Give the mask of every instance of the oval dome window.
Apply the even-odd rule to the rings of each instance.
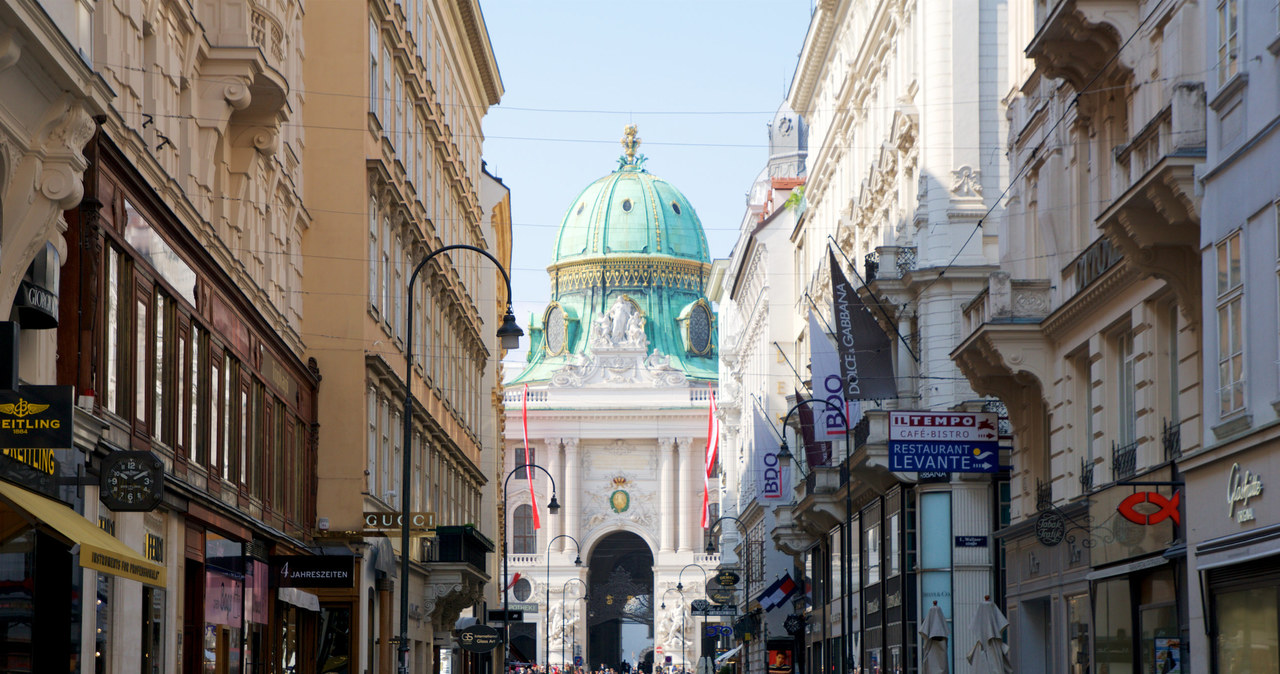
[[[671,204],[672,209],[676,215],[681,215],[681,209],[678,203],[673,201]]]
[[[629,198],[623,200],[621,205],[624,212],[630,212],[632,209],[632,203]]]

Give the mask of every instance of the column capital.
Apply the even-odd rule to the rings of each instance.
[[[560,438],[560,441],[563,445],[566,451],[579,449],[580,439],[575,437],[571,437],[569,438]]]

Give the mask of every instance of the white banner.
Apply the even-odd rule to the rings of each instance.
[[[813,397],[827,400],[830,404],[841,408],[850,422],[856,424],[861,416],[860,401],[847,402],[842,399],[842,382],[839,359],[835,345],[830,339],[812,309],[809,314],[809,323],[812,387]],[[815,404],[812,409],[815,417],[817,439],[832,438],[843,438],[846,430],[841,416],[828,406]]]
[[[764,499],[774,499],[782,497],[785,489],[789,488],[788,473],[780,471],[777,455],[779,442],[767,421],[762,417],[759,409],[754,407],[754,435],[751,466],[756,486],[756,497]]]

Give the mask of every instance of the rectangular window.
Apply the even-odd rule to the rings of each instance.
[[[391,325],[392,302],[391,297],[391,228],[389,219],[383,218],[382,234],[383,246],[381,260],[381,282],[382,306],[384,310],[383,319],[389,329]]]
[[[210,362],[210,406],[209,411],[210,461],[210,474],[219,474],[225,455],[223,451],[224,443],[223,433],[225,428],[222,423],[224,410],[222,395],[223,377],[223,364],[215,354],[211,353]]]
[[[527,455],[524,447],[517,448],[515,455],[516,466],[535,465],[537,460],[535,447],[529,446],[527,450]],[[521,467],[516,471],[515,478],[520,479],[527,479],[529,473],[532,469]]]
[[[201,383],[200,371],[203,354],[203,341],[201,337],[201,329],[193,322],[191,326],[190,388],[189,411],[188,417],[189,421],[188,453],[197,463],[204,464],[203,450],[204,446],[200,433]]]
[[[376,494],[377,455],[378,445],[378,406],[376,393],[370,389],[367,393],[367,409],[368,425],[366,473],[366,489],[369,494]]]
[[[394,127],[394,135],[392,139],[394,147],[399,155],[403,156],[404,147],[405,111],[403,90],[404,92],[403,78],[398,72],[395,76],[394,103],[395,107],[393,129]]]
[[[1217,246],[1217,285],[1218,359],[1219,379],[1218,384],[1219,416],[1225,417],[1243,410],[1245,405],[1245,374],[1243,352],[1243,287],[1241,257],[1241,234],[1236,232]]]
[[[381,102],[380,106],[383,132],[384,137],[389,136],[393,128],[391,107],[392,103],[392,94],[394,63],[390,57],[389,51],[384,47],[382,51],[382,89],[380,93]]]
[[[405,255],[402,240],[398,236],[396,240],[395,263],[395,273],[393,285],[394,299],[394,333],[398,339],[403,339],[405,326],[404,287],[404,277]]]
[[[155,308],[153,358],[154,375],[153,380],[153,412],[152,437],[166,444],[172,444],[167,415],[169,400],[167,385],[171,370],[168,365],[171,361],[171,355],[166,340],[171,338],[172,331],[166,329],[170,320],[169,313],[170,305],[165,303],[165,296],[157,289],[155,293]]]
[[[107,245],[105,253],[106,289],[104,306],[105,316],[105,369],[104,396],[106,408],[111,412],[118,414],[123,412],[124,405],[121,399],[123,378],[121,370],[124,361],[120,352],[122,345],[119,339],[120,330],[125,322],[127,289],[122,283],[125,260],[114,246]]]
[[[1127,446],[1136,441],[1136,380],[1134,343],[1133,332],[1129,329],[1125,329],[1116,337],[1117,365],[1117,438],[1120,445]]]
[[[887,570],[886,577],[894,577],[900,574],[901,566],[901,546],[900,513],[895,512],[888,517],[888,553],[886,557],[887,565]]]
[[[370,305],[377,311],[379,307],[379,282],[378,269],[379,255],[378,232],[378,213],[377,204],[374,199],[370,199],[369,208],[369,231],[368,258],[367,262],[369,266],[369,297]]]
[[[371,18],[369,24],[369,112],[377,116],[379,108],[378,104],[379,94],[379,58],[380,44],[378,27],[375,19]]]
[[[149,293],[142,292],[145,288],[137,287],[137,300],[135,304],[135,326],[134,345],[136,350],[134,356],[134,379],[132,383],[135,395],[134,406],[135,420],[139,426],[145,427],[147,422],[146,416],[148,411],[147,400],[150,386],[148,374],[149,316],[150,298]]]
[[[1280,616],[1277,611],[1277,585],[1266,586],[1212,593],[1217,623],[1214,658],[1217,672],[1232,672],[1273,671],[1280,662]]]
[[[391,474],[389,466],[392,454],[391,437],[391,422],[390,407],[387,400],[383,400],[379,403],[381,407],[381,445],[379,455],[379,467],[378,471],[380,488],[377,494],[379,498],[386,499],[387,493],[391,488],[389,484]]]
[[[843,597],[844,591],[843,585],[844,575],[843,563],[844,552],[841,526],[837,526],[830,531],[828,539],[830,576],[829,586],[829,598],[833,600]]]
[[[1104,581],[1097,584],[1095,593],[1094,620],[1096,631],[1093,660],[1099,671],[1132,671],[1135,655],[1133,651],[1133,636],[1132,603],[1129,582],[1127,578]]]
[[[865,527],[865,531],[863,552],[865,575],[864,587],[879,583],[881,579],[881,538],[880,534],[881,530],[879,523]]]
[[[174,442],[183,449],[181,455],[189,459],[191,458],[189,437],[184,444],[183,436],[186,431],[186,423],[187,402],[184,396],[188,394],[186,383],[186,376],[189,369],[189,358],[186,331],[180,328],[177,336],[175,369],[176,373],[176,394],[174,402],[176,409],[176,428],[174,434]]]
[[[1228,80],[1238,72],[1239,53],[1238,12],[1238,0],[1220,0],[1217,10],[1218,26],[1218,82],[1220,86]]]
[[[255,418],[250,405],[249,381],[241,381],[237,383],[240,397],[240,439],[235,457],[231,457],[228,463],[230,467],[232,476],[238,476],[238,482],[243,485],[247,478],[246,456],[250,453],[253,440],[256,434],[256,428],[253,424]]]
[[[231,468],[238,459],[241,445],[236,432],[238,421],[244,413],[243,409],[237,407],[234,403],[239,382],[240,369],[237,361],[231,357],[229,351],[224,353],[222,399],[223,457],[220,469],[224,479],[231,480]]]

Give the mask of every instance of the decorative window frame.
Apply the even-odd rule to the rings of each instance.
[[[706,298],[700,298],[685,307],[676,319],[680,326],[680,332],[684,347],[687,354],[698,356],[709,356],[715,352],[716,344],[715,334],[716,326],[716,316]],[[695,349],[692,340],[691,331],[692,317],[694,310],[700,307],[707,312],[708,319],[708,337],[706,349],[702,350]]]

